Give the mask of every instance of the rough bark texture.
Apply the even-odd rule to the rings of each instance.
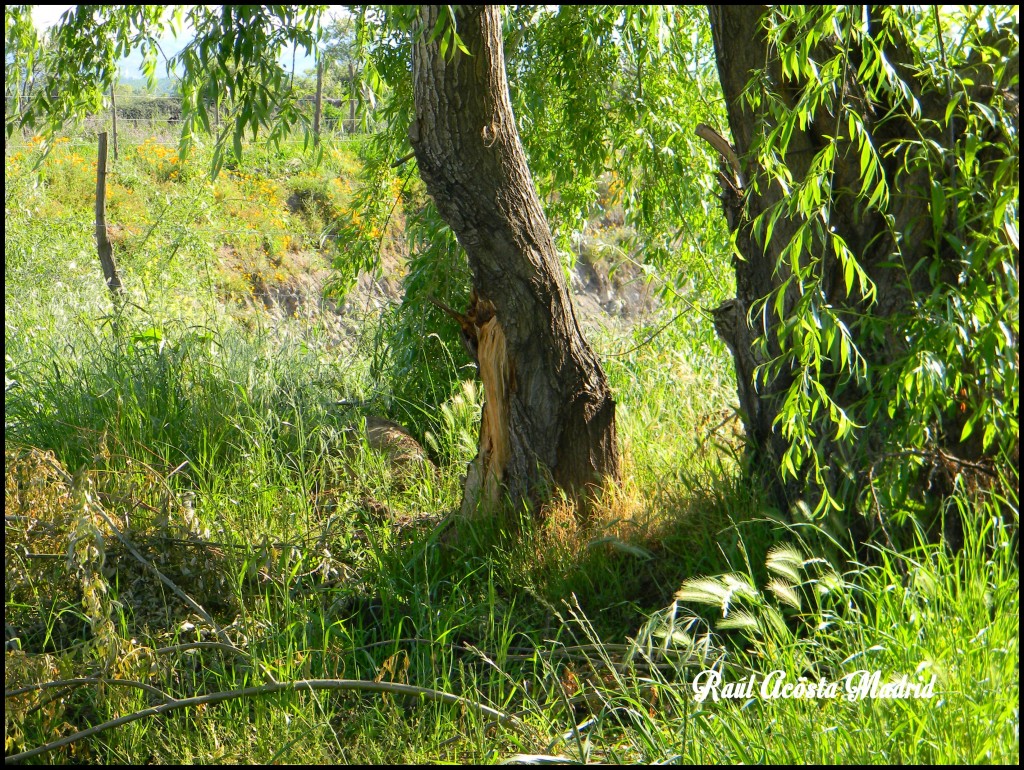
[[[757,145],[772,120],[764,110],[754,110],[740,97],[755,71],[766,70],[767,79],[789,107],[796,106],[804,84],[785,79],[775,50],[770,46],[761,19],[766,6],[710,6],[714,48],[740,173],[722,148],[722,203],[741,258],[734,261],[738,296],[715,310],[715,327],[734,355],[743,420],[758,464],[777,479],[774,491],[781,504],[788,505],[807,488],[806,478],[785,486],[776,474],[787,443],[773,425],[793,376],[785,371],[769,383],[754,385],[754,369],[764,361],[750,347],[755,336],[766,335],[770,357],[780,353],[776,337],[779,321],[771,312],[757,315],[750,326],[747,313],[755,303],[783,284],[790,274],[780,255],[799,225],[783,216],[767,242],[755,235],[752,224],[757,215],[775,205],[785,193],[756,162]],[[833,113],[821,106],[805,130],[794,131],[785,159],[795,181],[805,178],[815,154],[825,146],[823,135],[840,128],[841,145],[835,172],[831,227],[842,236],[877,287],[877,302],[869,311],[882,318],[906,311],[914,296],[933,287],[926,269],[909,276],[893,262],[892,254],[901,251],[903,264],[912,265],[929,256],[931,229],[927,193],[931,181],[923,172],[901,173],[902,156],[897,152],[883,159],[884,172],[890,184],[892,227],[876,211],[865,215],[851,194],[862,187],[857,147]],[[870,27],[885,55],[920,100],[923,119],[916,124],[888,115],[890,105],[870,103],[856,79],[859,51],[853,50],[843,98],[858,111],[877,149],[901,138],[914,139],[918,130],[931,131],[936,142],[949,145],[949,134],[922,125],[940,126],[949,100],[932,89],[922,93],[920,82],[910,74],[913,41],[907,41],[895,30],[885,28],[872,12]],[[825,254],[821,267],[826,302],[855,314],[866,310],[861,297],[846,295],[841,265],[834,254]],[[873,363],[884,364],[898,352],[903,340],[857,339],[863,353]],[[973,98],[990,101],[994,85],[977,78]],[[956,280],[956,257],[951,253],[939,281]],[[852,387],[834,396],[841,405],[863,396]],[[841,41],[824,40],[821,57],[833,55]],[[797,299],[795,291],[786,297],[787,315]],[[960,455],[977,455],[971,448],[959,447]],[[1016,84],[1008,97],[1016,103]]]
[[[475,510],[479,500],[493,504],[504,490],[515,504],[535,505],[553,483],[573,494],[606,477],[619,477],[613,400],[601,365],[580,331],[549,228],[531,178],[512,112],[505,73],[500,11],[496,6],[463,6],[457,12],[457,30],[469,53],[439,51],[440,39],[427,42],[442,7],[426,6],[420,10],[419,25],[423,33],[413,47],[415,118],[409,134],[422,177],[441,214],[466,250],[473,276],[474,298],[462,328],[476,354],[486,399],[478,455],[468,474],[463,512]]]

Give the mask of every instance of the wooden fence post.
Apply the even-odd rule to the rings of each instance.
[[[107,132],[101,132],[98,137],[98,155],[95,211],[98,254],[106,282],[116,308],[120,308],[120,301],[123,295],[123,289],[113,257],[112,246],[108,237],[105,219],[105,208],[107,145]]]
[[[350,61],[348,65],[349,73],[350,92],[349,109],[350,116],[349,121],[349,133],[352,134],[356,133],[356,109],[357,105],[356,94],[356,79],[354,63]]]
[[[110,87],[111,108],[112,122],[113,153],[114,161],[118,161],[118,143],[116,117],[116,106],[114,88],[113,82]]]
[[[324,69],[324,56],[321,51],[321,56],[317,66],[317,77],[313,127],[314,135],[314,146],[318,147],[320,143],[321,117],[322,115],[322,92]]]

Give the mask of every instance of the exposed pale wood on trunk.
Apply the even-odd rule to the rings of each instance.
[[[508,357],[505,335],[496,317],[492,303],[483,302],[474,307],[477,324],[474,333],[476,358],[485,396],[480,429],[478,455],[471,463],[468,471],[462,510],[465,515],[473,514],[479,507],[489,511],[501,502],[501,493],[505,472],[511,453],[509,435],[509,400],[512,383],[511,367]]]
[[[426,6],[420,9],[421,34],[414,44],[413,62],[415,117],[409,133],[423,179],[438,208],[468,254],[478,305],[470,315],[489,304],[494,310],[495,324],[483,331],[488,343],[497,342],[496,329],[504,337],[508,370],[507,403],[490,416],[491,427],[481,433],[482,468],[475,483],[486,488],[488,474],[499,481],[514,504],[536,504],[553,482],[573,494],[618,474],[613,400],[599,361],[583,337],[576,319],[560,261],[528,168],[512,112],[505,74],[499,8],[472,6],[457,9],[458,32],[471,55],[449,51],[447,60],[439,54],[439,41],[427,42],[442,7]],[[478,358],[489,400],[503,391],[483,374],[492,365]],[[490,321],[479,318],[476,326],[478,353],[482,328]],[[508,434],[507,460],[501,436]],[[503,431],[492,421],[505,422]]]

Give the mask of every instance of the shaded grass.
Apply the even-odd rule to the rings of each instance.
[[[48,762],[491,762],[522,753],[579,761],[794,762],[1012,761],[1019,758],[1017,499],[960,498],[966,545],[955,554],[921,536],[905,554],[878,548],[870,567],[853,560],[849,544],[773,510],[744,478],[729,361],[710,328],[668,330],[629,355],[613,355],[647,338],[642,328],[626,340],[609,333],[596,341],[618,401],[625,476],[580,518],[566,501],[553,500],[538,523],[497,516],[452,524],[481,395],[468,386],[435,412],[420,404],[438,468],[409,476],[361,440],[357,421],[367,407],[338,404],[387,386],[368,380],[367,351],[334,349],[299,322],[240,324],[222,312],[208,285],[196,308],[172,310],[177,294],[106,324],[102,288],[32,294],[39,273],[60,269],[26,250],[7,275],[18,307],[7,330],[5,607],[7,688],[83,675],[136,680],[181,697],[261,685],[263,667],[277,679],[338,678],[404,683],[453,693],[518,716],[518,722],[498,726],[472,708],[369,693],[291,692],[236,700],[138,721],[41,757]],[[886,676],[939,677],[938,700],[695,702],[687,683],[697,668],[714,664],[728,677],[782,670],[792,682],[811,671],[834,678],[857,668],[880,669]],[[151,696],[134,688],[95,686],[8,698],[5,719],[8,755],[149,705]],[[730,630],[723,606],[674,598],[690,577],[730,574],[752,586],[746,608],[754,625]],[[792,581],[803,602],[799,609],[779,602],[766,561],[779,543],[796,543],[807,557],[829,555],[833,580],[809,568]],[[187,645],[216,639],[213,627],[182,604],[121,543],[100,508],[148,561],[202,606],[247,657],[219,647]],[[29,229],[5,236],[26,246]],[[183,295],[196,288],[183,278],[174,291]]]
[[[349,454],[343,419],[302,392],[325,393],[315,365],[279,339],[203,342],[202,349],[239,351],[208,356],[186,332],[160,349],[93,336],[81,336],[50,384],[44,359],[17,372],[19,387],[7,394],[10,439],[45,446],[60,465],[78,461],[114,519],[131,518],[130,537],[236,635],[239,644],[284,680],[308,677],[377,678],[464,694],[500,709],[526,711],[521,730],[501,728],[449,707],[377,696],[292,693],[214,707],[120,730],[55,757],[70,761],[268,761],[488,761],[521,752],[608,761],[927,761],[1012,759],[1015,745],[1017,575],[1014,546],[993,502],[965,512],[970,536],[956,556],[922,538],[906,555],[879,550],[877,565],[861,568],[848,559],[837,602],[789,615],[785,634],[768,626],[747,638],[723,631],[708,638],[720,657],[764,674],[778,669],[795,679],[813,665],[835,677],[855,666],[897,674],[940,673],[943,702],[766,701],[694,704],[682,669],[629,665],[630,639],[653,639],[666,617],[676,589],[693,574],[739,571],[754,585],[765,585],[764,559],[773,543],[798,538],[742,481],[741,470],[726,460],[676,466],[684,452],[627,455],[625,485],[607,493],[582,522],[565,503],[552,503],[539,527],[494,516],[448,543],[435,515],[458,505],[457,473],[451,467],[411,490],[400,485],[388,465],[364,446]],[[194,650],[149,665],[146,676],[129,663],[157,646],[201,639],[210,629],[180,608],[165,616],[147,613],[139,571],[101,528],[107,600],[121,648],[113,664],[98,659],[96,620],[84,607],[81,564],[53,595],[29,601],[8,594],[8,623],[36,614],[73,613],[79,622],[46,640],[23,634],[23,652],[8,654],[8,685],[33,677],[30,661],[43,657],[55,671],[115,670],[182,694],[256,685],[259,674],[230,656]],[[14,703],[11,733],[22,747],[57,736],[56,723],[93,723],[146,704],[138,693],[79,691],[36,710]],[[75,481],[58,488],[31,470],[63,503],[48,506],[8,494],[8,505],[55,527],[54,550],[74,537],[83,502]],[[585,741],[558,739],[575,722],[588,722]],[[823,535],[811,530],[803,547],[821,553]],[[34,567],[6,580],[15,593]],[[276,346],[274,356],[260,357],[260,345]],[[717,612],[698,613],[714,628]],[[673,416],[688,425],[686,404]],[[169,506],[168,523],[160,524],[161,505]],[[143,419],[161,409],[165,422]],[[20,540],[8,525],[10,548]]]

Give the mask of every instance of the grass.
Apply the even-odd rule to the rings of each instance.
[[[318,169],[299,157],[258,155],[212,185],[139,142],[116,168],[125,191],[117,210],[131,226],[117,250],[132,300],[113,322],[88,233],[89,175],[59,154],[34,176],[25,157],[6,160],[5,627],[5,751],[10,756],[173,699],[214,697],[90,735],[30,760],[48,762],[534,762],[553,757],[572,762],[1013,762],[1019,759],[1018,502],[985,492],[952,498],[964,522],[964,547],[955,554],[919,533],[911,549],[855,555],[849,544],[774,510],[744,476],[730,360],[707,323],[675,326],[626,355],[647,333],[602,333],[594,341],[616,393],[625,481],[604,494],[584,521],[563,501],[552,501],[541,525],[491,517],[454,532],[446,517],[460,507],[460,476],[472,455],[481,394],[468,382],[440,407],[410,404],[436,466],[401,469],[367,444],[358,426],[387,385],[370,377],[370,334],[343,345],[325,319],[275,314],[250,298],[256,281],[287,283],[308,260],[333,258],[306,248],[348,201],[330,175],[351,179],[354,161],[344,150]],[[698,670],[715,665],[727,682],[782,670],[788,682],[835,680],[860,668],[937,684],[935,699],[753,699],[696,702],[690,682]],[[449,703],[390,687],[401,684],[464,699]],[[295,250],[263,236],[285,228]],[[12,689],[65,681],[64,685],[10,695]],[[516,715],[500,724],[481,707]]]

